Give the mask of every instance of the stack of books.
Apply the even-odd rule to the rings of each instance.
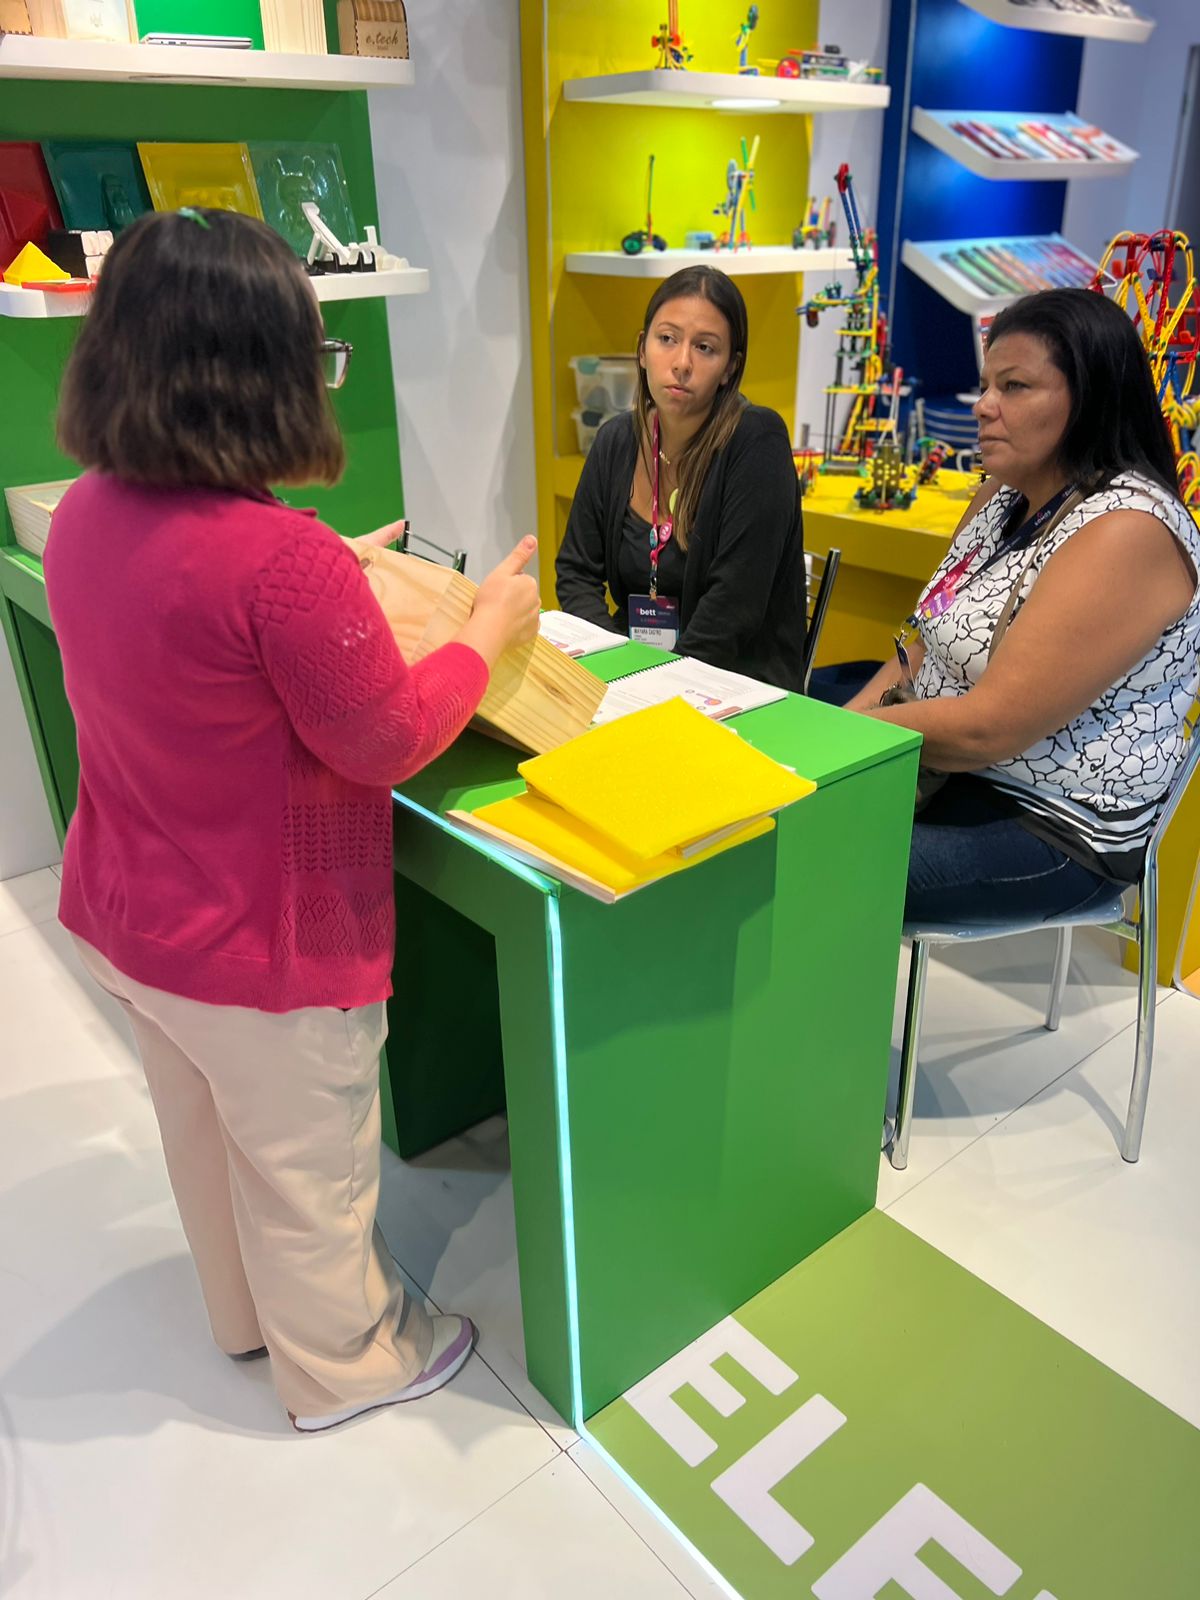
[[[463,827],[503,845],[512,854],[607,904],[773,830],[775,812],[814,793],[816,786],[752,747],[734,731],[677,698],[608,722],[518,767],[527,789],[513,797],[448,815]]]
[[[17,544],[24,549],[40,558],[44,552],[49,534],[52,515],[74,479],[55,482],[6,488],[5,497]]]

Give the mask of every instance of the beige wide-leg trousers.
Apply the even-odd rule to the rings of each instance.
[[[418,1375],[430,1354],[433,1328],[424,1307],[408,1295],[375,1221],[380,1171],[379,1055],[386,1035],[386,1010],[382,1003],[345,1012],[323,1007],[276,1014],[196,1002],[141,985],[119,972],[91,946],[76,938],[83,962],[95,980],[123,1006],[133,1029],[160,1128],[167,1168],[217,1345],[232,1355],[267,1346],[280,1399],[294,1415],[319,1416],[392,1394]]]

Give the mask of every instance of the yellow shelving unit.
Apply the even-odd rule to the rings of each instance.
[[[761,246],[789,245],[810,193],[811,112],[779,114],[779,108],[722,110],[698,95],[667,95],[653,105],[599,93],[569,99],[567,84],[648,72],[656,62],[650,38],[667,10],[641,0],[611,0],[603,8],[577,0],[521,0],[522,72],[535,426],[543,594],[553,600],[553,564],[582,462],[571,416],[576,399],[569,359],[573,354],[631,352],[655,281],[645,275],[567,270],[566,257],[617,251],[623,235],[644,225],[646,174],[650,154],[655,155],[654,230],[680,248],[688,231],[722,228],[713,211],[724,197],[726,163],[739,155],[740,139],[760,137],[751,238]],[[749,313],[751,341],[743,389],[754,402],[775,408],[793,427],[803,269],[811,266],[813,287],[825,278],[801,251],[769,271],[737,276]],[[680,22],[694,61],[681,77],[736,73],[736,16],[730,6],[683,0]],[[784,0],[765,9],[753,39],[752,59],[773,60],[818,37],[817,0]],[[833,112],[851,96],[818,94]],[[812,180],[821,194],[832,188],[830,175]],[[704,257],[721,266],[719,253]]]

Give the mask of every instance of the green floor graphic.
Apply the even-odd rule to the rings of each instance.
[[[878,1211],[870,1213],[591,1420],[592,1434],[678,1529],[746,1600],[815,1595],[820,1600],[1150,1600],[1197,1600],[1200,1570],[1195,1531],[1200,1482],[1200,1432]]]

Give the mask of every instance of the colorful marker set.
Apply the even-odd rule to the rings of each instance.
[[[1008,122],[984,121],[964,117],[948,122],[950,130],[988,157],[1005,161],[1034,161],[1119,162],[1129,160],[1129,152],[1117,141],[1096,126],[1074,121],[1051,121],[1044,118]]]
[[[964,276],[979,292],[988,296],[1012,296],[1057,287],[1084,287],[1093,279],[1096,269],[1094,264],[1061,239],[1034,237],[1005,240],[958,241],[938,252],[941,262]]]

